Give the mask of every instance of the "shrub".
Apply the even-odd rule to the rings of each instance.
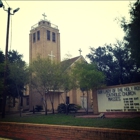
[[[75,104],[68,104],[67,109],[68,113],[73,112],[77,112],[77,110],[81,109],[79,108],[81,107]],[[58,113],[66,113],[66,104],[59,104],[57,109]]]
[[[78,111],[79,110],[82,108],[80,105],[76,105]]]
[[[59,104],[57,109],[58,113],[65,113],[66,111],[66,105],[61,103],[62,104]]]
[[[36,105],[35,109],[38,113],[39,112],[44,109],[43,108],[41,105]]]

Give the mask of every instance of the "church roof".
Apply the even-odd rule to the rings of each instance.
[[[65,70],[71,66],[82,57],[84,56],[78,56],[76,57],[62,61],[61,64],[64,70]],[[84,59],[84,58],[83,57],[83,59]]]

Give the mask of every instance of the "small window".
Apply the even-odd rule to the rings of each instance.
[[[56,41],[55,34],[56,33],[52,32],[52,41],[55,42]]]
[[[37,41],[36,40],[36,35],[37,34],[33,33],[33,42]]]
[[[47,30],[47,40],[50,40],[50,32],[51,31]]]
[[[40,31],[37,31],[37,40],[40,40]]]

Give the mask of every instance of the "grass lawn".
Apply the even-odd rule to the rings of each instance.
[[[30,115],[21,117],[17,116],[10,115],[5,117],[4,119],[0,118],[0,122],[17,122],[28,123],[45,124],[63,125],[78,126],[95,127],[109,128],[126,129],[136,130],[140,130],[140,117],[134,118],[107,118],[103,119],[91,118],[77,118],[72,116],[74,115],[56,114],[51,114],[47,115]]]

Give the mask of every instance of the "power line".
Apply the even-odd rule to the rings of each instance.
[[[8,7],[10,7],[6,0],[4,0]]]
[[[12,15],[11,18],[11,31],[10,44],[10,50],[11,52],[12,40]]]

